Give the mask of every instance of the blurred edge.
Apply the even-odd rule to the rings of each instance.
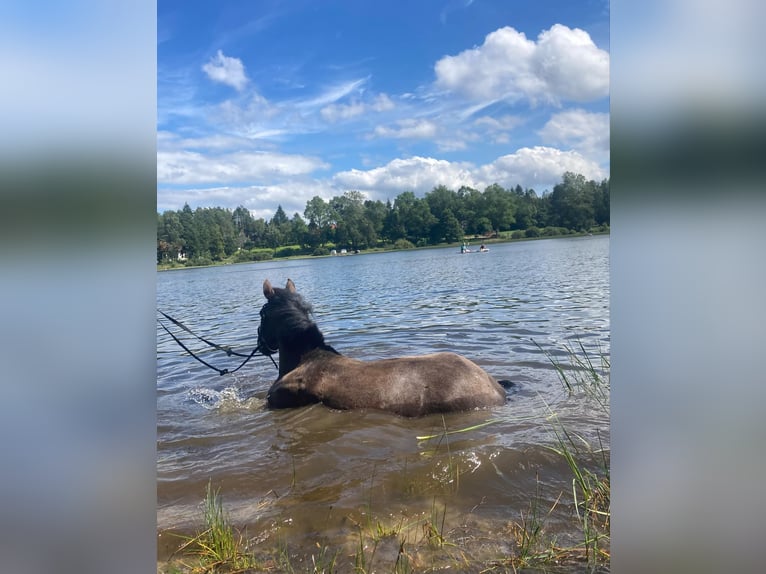
[[[686,2],[678,1],[611,4],[612,71],[611,100],[611,198],[612,450],[612,568],[614,572],[755,572],[763,569],[760,547],[766,533],[766,507],[760,485],[766,466],[760,454],[766,429],[761,407],[766,401],[761,355],[766,333],[766,224],[766,80],[760,54],[766,53],[760,23],[764,21],[764,4],[747,0]]]
[[[0,105],[3,132],[0,136],[0,358],[3,364],[0,429],[6,439],[0,449],[4,471],[0,477],[0,561],[4,572],[146,572],[155,566],[154,399],[154,302],[156,7],[153,2],[52,2],[34,19],[32,3],[4,2],[0,26],[0,63],[6,71]],[[615,572],[759,571],[766,508],[761,493],[764,386],[759,357],[764,337],[765,236],[763,67],[763,5],[749,0],[674,2],[623,2],[612,5],[612,272],[613,568]]]
[[[156,3],[76,1],[72,2],[24,3],[11,0],[0,8],[0,69],[4,72],[0,101],[0,333],[0,392],[0,432],[5,439],[0,447],[0,570],[7,572],[156,572],[154,303],[156,207]]]

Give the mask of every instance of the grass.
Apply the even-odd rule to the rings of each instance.
[[[203,515],[206,529],[192,537],[184,537],[185,543],[180,546],[178,550],[197,557],[197,563],[192,565],[181,562],[180,565],[186,568],[184,572],[201,573],[215,573],[222,572],[231,573],[246,572],[254,570],[260,567],[254,556],[246,551],[244,536],[230,524],[224,512],[219,490],[213,490],[212,484],[209,480],[206,490],[206,494],[203,504]]]
[[[582,543],[570,548],[557,548],[551,543],[549,550],[551,556],[580,558],[590,564],[609,563],[610,523],[610,473],[607,447],[603,445],[600,432],[596,429],[599,444],[597,449],[581,436],[569,431],[557,415],[546,403],[546,408],[549,413],[547,420],[557,444],[548,448],[565,460],[571,472],[571,494],[575,514],[582,536]],[[610,373],[610,357],[599,347],[596,361],[578,338],[576,347],[565,345],[567,363],[560,361],[547,352],[543,351],[553,366],[561,383],[571,397],[581,396],[595,404],[605,421],[609,421]],[[527,522],[523,521],[521,547],[526,549],[529,530]],[[538,538],[540,534],[537,522],[532,521],[532,533]]]

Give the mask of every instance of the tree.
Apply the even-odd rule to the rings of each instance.
[[[391,208],[390,202],[384,204],[379,200],[368,200],[364,202],[364,215],[371,228],[372,233],[374,237],[374,241],[370,241],[370,245],[377,244],[378,240],[384,237],[384,227],[387,216]]]
[[[487,218],[491,223],[491,227],[490,231],[502,231],[509,230],[515,221],[515,214],[516,208],[514,195],[497,184],[492,184],[485,189],[481,202],[482,210],[481,216]]]
[[[194,213],[186,202],[179,214],[179,219],[182,229],[182,235],[187,256],[191,258],[198,255],[203,250],[199,236],[200,234],[195,223]]]
[[[519,185],[507,190],[497,184],[490,185],[482,192],[470,187],[460,187],[456,192],[443,185],[435,187],[421,199],[411,191],[401,193],[394,201],[365,200],[360,191],[348,191],[327,201],[316,195],[307,202],[303,217],[297,212],[289,220],[280,204],[271,220],[255,219],[247,208],[239,206],[233,211],[221,207],[191,209],[187,203],[178,211],[167,211],[157,216],[157,262],[175,260],[182,251],[194,263],[223,259],[235,253],[238,248],[268,247],[276,249],[288,243],[316,248],[334,240],[343,246],[357,249],[376,245],[381,239],[390,243],[404,240],[417,244],[460,241],[464,234],[483,234],[491,231],[524,230],[524,235],[533,236],[546,227],[561,227],[581,231],[610,223],[610,180],[589,181],[582,175],[566,171],[552,192],[545,191],[539,197],[533,189],[524,189]]]
[[[425,195],[425,199],[429,207],[430,212],[437,220],[431,229],[430,239],[431,243],[439,243],[443,241],[454,242],[463,238],[463,230],[461,225],[455,216],[455,212],[459,209],[460,200],[457,193],[443,185],[436,187]]]
[[[303,247],[307,244],[308,227],[300,214],[295,212],[290,223],[290,241]]]
[[[554,225],[580,231],[586,230],[594,225],[593,192],[596,182],[586,182],[584,175],[565,172],[562,183],[556,185],[550,197],[550,203],[553,217]]]
[[[327,202],[319,196],[315,196],[308,201],[304,213],[304,217],[308,220],[309,238],[311,247],[323,246],[328,241],[331,229],[330,226],[334,223],[332,210]]]
[[[466,233],[471,234],[477,233],[477,219],[482,216],[481,214],[483,210],[481,193],[476,189],[466,186],[462,186],[457,193],[459,200],[459,206],[455,214]]]
[[[594,189],[594,213],[595,223],[598,225],[610,225],[610,205],[609,180],[605,179]]]
[[[424,199],[420,199],[415,196],[413,192],[410,191],[401,193],[396,199],[394,205],[394,210],[398,212],[400,221],[405,231],[405,238],[417,245],[422,240],[427,240],[430,236],[431,232],[431,228],[437,221],[429,209],[428,204]]]
[[[332,199],[330,205],[335,215],[336,227],[336,242],[341,246],[345,245],[355,249],[359,249],[365,247],[376,240],[372,227],[366,220],[364,212],[363,195],[357,191],[348,191],[341,196]]]
[[[448,209],[443,213],[442,220],[438,223],[441,230],[443,240],[449,243],[457,242],[463,240],[464,233],[461,225],[450,209]]]
[[[270,223],[277,226],[281,228],[284,224],[290,223],[280,203],[277,208],[276,212],[270,221]]]

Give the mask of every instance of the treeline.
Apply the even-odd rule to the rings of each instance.
[[[551,192],[538,196],[533,189],[523,189],[520,185],[510,190],[494,184],[481,191],[464,186],[455,191],[443,186],[436,187],[422,198],[417,198],[413,192],[403,192],[392,201],[366,200],[359,191],[350,191],[328,201],[316,196],[307,202],[303,215],[296,213],[290,219],[280,205],[271,220],[255,219],[248,209],[200,208],[193,210],[186,204],[181,210],[158,213],[157,263],[182,260],[188,265],[208,264],[228,259],[247,261],[299,254],[326,255],[330,248],[360,250],[391,245],[399,247],[420,246],[461,241],[466,235],[487,237],[508,231],[513,238],[608,230],[610,209],[609,180],[587,181],[583,175],[567,172]]]

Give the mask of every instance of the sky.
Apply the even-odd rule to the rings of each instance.
[[[402,192],[413,191],[419,198],[439,184],[455,190],[465,185],[481,190],[494,183],[543,192],[552,190],[567,170],[598,181],[609,176],[609,5],[607,0],[389,0],[385,2],[354,0],[275,0],[211,2],[159,0],[157,16],[157,208],[159,212],[189,207],[247,207],[255,217],[271,218],[280,204],[289,217],[302,211],[314,195],[327,199],[355,189],[371,200],[392,201]]]

